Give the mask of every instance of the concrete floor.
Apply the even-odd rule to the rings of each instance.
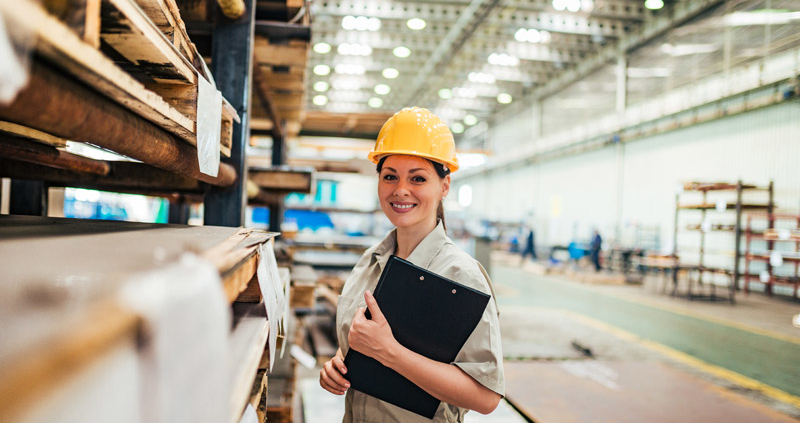
[[[491,271],[501,312],[504,354],[507,362],[521,361],[588,360],[571,344],[575,343],[590,349],[597,362],[657,362],[700,381],[729,396],[734,396],[766,416],[765,421],[800,420],[800,366],[795,365],[800,353],[800,328],[792,327],[791,318],[800,312],[800,303],[766,297],[760,294],[738,295],[736,305],[691,301],[660,294],[657,279],[645,280],[644,285],[587,285],[559,276],[541,276],[531,273],[514,258],[502,257],[493,260]],[[343,399],[321,390],[316,379],[318,370],[308,372],[300,387],[304,400],[306,422],[313,423],[340,421]],[[513,423],[526,421],[504,402],[496,412],[486,417],[470,412],[468,423]]]

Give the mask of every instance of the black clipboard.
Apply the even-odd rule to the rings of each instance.
[[[390,256],[373,294],[397,341],[407,348],[433,360],[446,363],[452,363],[480,320],[489,300],[489,295],[426,270],[396,256]],[[344,375],[354,389],[430,419],[434,416],[441,402],[398,373],[372,358],[350,349],[344,360],[348,372]]]

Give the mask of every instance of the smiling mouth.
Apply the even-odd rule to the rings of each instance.
[[[416,204],[410,203],[403,203],[405,204],[398,203],[394,203],[390,202],[391,207],[396,211],[399,212],[405,212],[410,210],[415,207],[416,207]]]

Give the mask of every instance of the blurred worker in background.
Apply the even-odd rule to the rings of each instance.
[[[523,248],[522,253],[522,262],[523,264],[527,255],[531,255],[532,259],[536,260],[537,256],[535,246],[535,236],[533,228],[530,225],[525,227],[527,233],[524,250]]]
[[[393,116],[381,128],[374,150],[367,157],[376,164],[379,176],[378,193],[381,209],[396,228],[381,241],[365,252],[346,282],[338,302],[336,324],[340,348],[335,357],[326,363],[320,373],[320,385],[338,396],[346,393],[344,422],[379,422],[427,423],[462,422],[467,411],[474,410],[486,414],[494,410],[504,394],[504,378],[497,305],[493,295],[478,325],[452,363],[438,362],[413,352],[396,341],[372,294],[385,264],[391,255],[396,255],[428,270],[488,294],[493,292],[490,279],[478,262],[455,245],[446,235],[442,202],[450,190],[451,174],[459,168],[453,136],[446,124],[425,108],[404,108]],[[431,420],[350,388],[343,359],[350,348],[376,360],[400,374],[442,402]],[[365,308],[369,309],[373,319],[365,318]]]
[[[599,233],[599,231],[595,229],[594,232],[594,236],[591,243],[591,250],[590,248],[591,259],[594,265],[597,273],[601,270],[600,258],[600,254],[602,247],[602,238]]]

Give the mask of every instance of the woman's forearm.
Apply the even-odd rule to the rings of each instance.
[[[386,356],[379,359],[382,364],[396,371],[437,399],[454,406],[471,409],[483,414],[488,414],[494,410],[502,397],[498,394],[482,385],[457,366],[432,360],[397,344],[398,348],[387,351]]]

